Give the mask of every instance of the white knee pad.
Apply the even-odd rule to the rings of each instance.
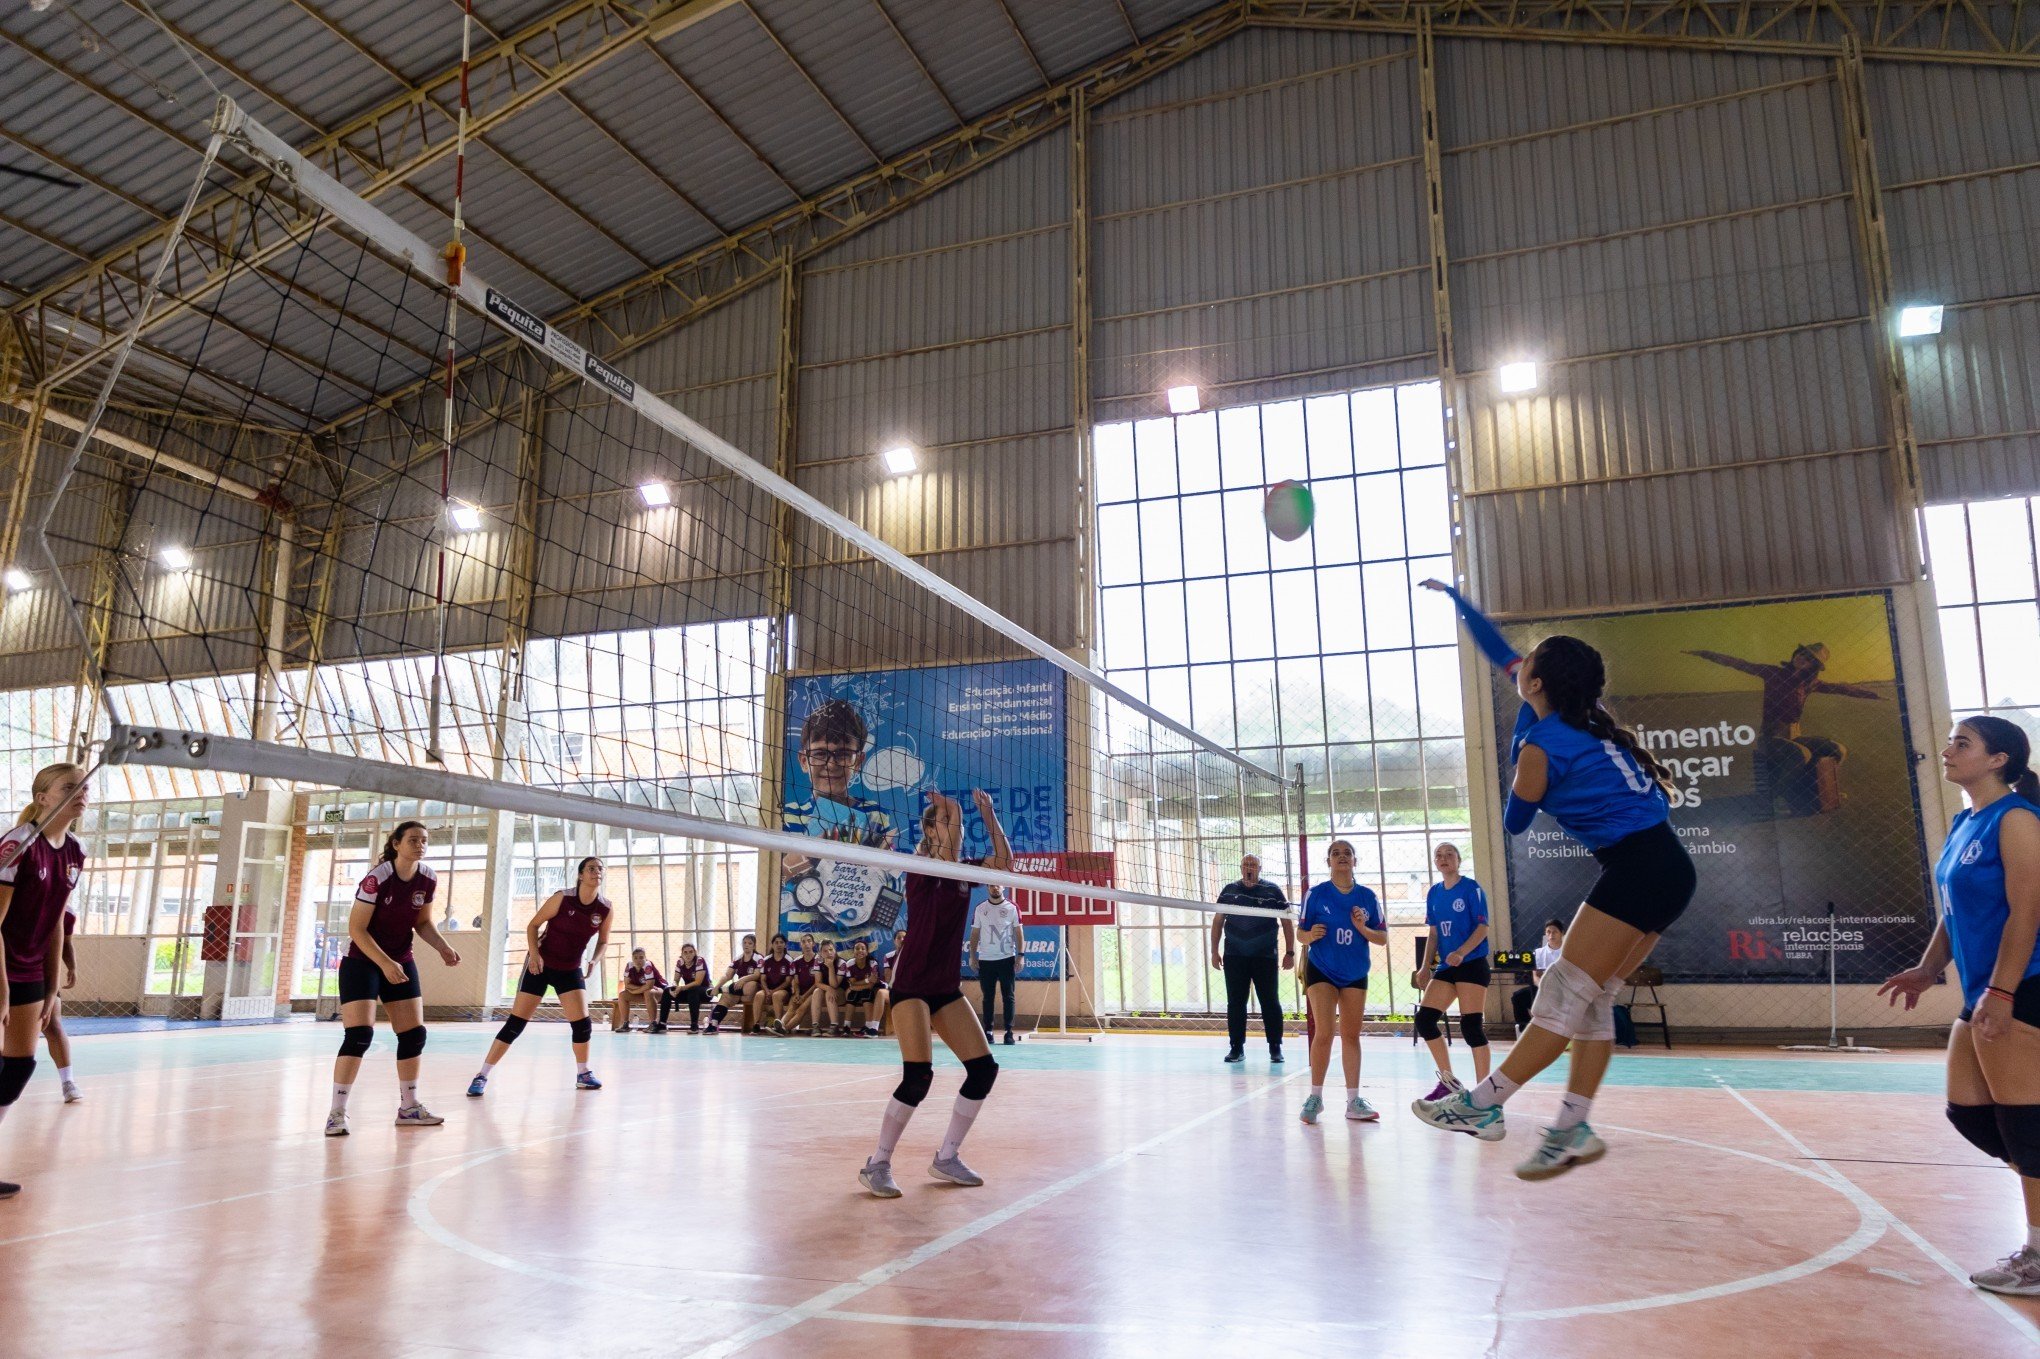
[[[1566,1038],[1592,1036],[1584,1032],[1592,1020],[1592,1010],[1603,994],[1601,986],[1581,967],[1561,957],[1545,974],[1532,1008],[1532,1022]],[[1612,1003],[1608,1006],[1609,1036],[1612,1037]]]
[[[1619,974],[1601,988],[1589,1007],[1583,1029],[1573,1036],[1581,1039],[1613,1042],[1615,1035],[1614,1008],[1627,981]]]

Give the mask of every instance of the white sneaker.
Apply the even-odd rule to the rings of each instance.
[[[875,1197],[888,1199],[901,1197],[901,1191],[892,1177],[890,1162],[868,1161],[859,1173],[860,1184]]]
[[[1545,1128],[1541,1142],[1531,1156],[1517,1166],[1514,1171],[1518,1178],[1531,1181],[1552,1178],[1578,1165],[1588,1164],[1601,1158],[1606,1153],[1606,1146],[1586,1122],[1567,1129]]]
[[[929,1172],[932,1178],[967,1187],[979,1187],[985,1183],[983,1178],[961,1161],[960,1156],[952,1156],[945,1159],[937,1159],[931,1164]]]
[[[329,1138],[336,1137],[343,1137],[349,1135],[347,1116],[344,1110],[337,1109],[330,1112],[325,1125],[324,1135]]]
[[[67,1104],[75,1103],[83,1100],[82,1092],[78,1085],[75,1081],[66,1080],[62,1084],[63,1101]]]
[[[1995,1266],[1972,1274],[1969,1280],[1978,1287],[1999,1294],[2024,1297],[2040,1297],[2040,1251],[2028,1246],[2000,1260]]]
[[[395,1121],[396,1125],[402,1127],[422,1127],[442,1125],[445,1121],[443,1117],[433,1114],[420,1103],[399,1109]]]

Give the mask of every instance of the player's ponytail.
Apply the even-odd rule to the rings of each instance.
[[[1989,754],[2006,756],[2006,764],[1996,772],[2014,794],[2030,802],[2040,802],[2040,778],[2031,767],[2031,741],[2025,730],[2007,719],[1986,715],[1963,718],[1959,725],[1971,731],[1982,743]]]
[[[410,829],[426,829],[425,823],[415,820],[406,820],[398,824],[390,833],[387,838],[381,854],[381,862],[394,863],[397,856],[397,846]]]
[[[1620,724],[1602,701],[1606,683],[1606,666],[1598,650],[1580,639],[1563,634],[1545,638],[1534,650],[1529,663],[1532,676],[1541,683],[1544,696],[1564,722],[1600,740],[1614,743],[1631,754],[1652,780],[1668,790],[1672,785],[1670,770],[1627,729]]]
[[[16,826],[36,822],[45,815],[41,800],[58,781],[68,776],[82,776],[85,772],[81,766],[71,762],[57,762],[39,769],[32,782],[31,799],[18,816]]]

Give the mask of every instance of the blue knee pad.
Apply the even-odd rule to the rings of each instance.
[[[1993,1106],[2004,1149],[2002,1155],[2021,1176],[2030,1179],[2040,1179],[2040,1104],[2014,1105],[2000,1104]]]
[[[583,1044],[589,1042],[592,1034],[592,1019],[585,1016],[581,1019],[570,1021],[571,1042],[578,1044]]]
[[[1484,1015],[1462,1013],[1459,1020],[1460,1031],[1467,1045],[1471,1048],[1488,1046],[1488,1040],[1485,1030]]]
[[[364,1056],[369,1051],[373,1041],[374,1030],[371,1024],[345,1028],[339,1051],[339,1056],[358,1058]]]
[[[903,1072],[901,1081],[893,1093],[893,1098],[910,1107],[917,1106],[923,1101],[932,1086],[933,1066],[931,1062],[902,1062]]]
[[[1426,1041],[1442,1037],[1442,1023],[1444,1011],[1431,1007],[1420,1005],[1416,1012],[1415,1021],[1415,1029],[1418,1036]]]
[[[38,1062],[33,1055],[26,1057],[0,1057],[0,1108],[11,1106],[18,1098],[27,1084]]]
[[[528,1020],[512,1015],[506,1019],[496,1035],[497,1040],[507,1044],[514,1043],[527,1026]]]
[[[422,1024],[397,1034],[396,1055],[399,1061],[411,1060],[419,1056],[426,1046],[427,1036],[426,1026]]]
[[[998,1062],[989,1054],[964,1061],[965,1078],[960,1091],[960,1097],[973,1100],[982,1100],[987,1097],[994,1085],[999,1071]]]

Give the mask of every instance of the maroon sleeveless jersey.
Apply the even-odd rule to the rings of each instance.
[[[374,907],[366,932],[381,950],[398,964],[410,961],[413,955],[413,935],[417,922],[426,915],[436,892],[436,875],[430,867],[419,862],[409,882],[399,877],[393,861],[379,862],[359,884],[355,901]],[[347,956],[367,960],[359,946],[351,944]]]
[[[593,903],[580,902],[577,891],[564,894],[559,910],[541,929],[539,954],[545,967],[552,970],[579,970],[587,945],[596,935],[613,908],[607,899],[599,895]]]
[[[81,874],[85,855],[76,837],[67,833],[61,845],[52,845],[44,835],[25,823],[0,835],[0,886],[13,887],[13,895],[4,922],[0,922],[0,951],[5,953],[5,972],[9,982],[42,982],[45,976],[51,935],[66,912],[68,899]]]
[[[905,938],[895,953],[891,989],[896,999],[941,997],[959,991],[964,936],[968,924],[971,882],[908,872],[904,887],[908,910]]]

